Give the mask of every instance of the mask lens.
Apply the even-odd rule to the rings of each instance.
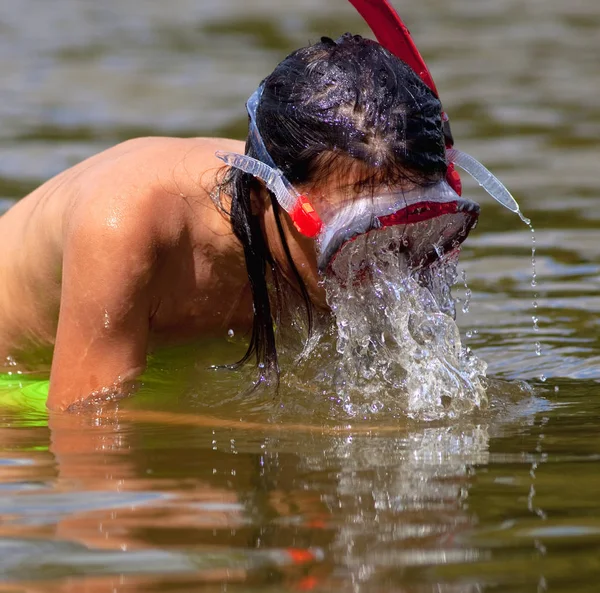
[[[445,254],[455,249],[462,243],[477,220],[480,208],[476,203],[459,196],[444,181],[433,186],[370,198],[360,198],[341,208],[333,215],[325,219],[323,229],[318,240],[318,265],[322,273],[332,273],[345,276],[359,274],[379,248],[392,251],[404,260],[407,269],[416,269],[428,265]]]

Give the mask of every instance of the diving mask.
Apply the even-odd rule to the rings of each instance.
[[[317,237],[317,262],[319,270],[323,272],[334,262],[344,245],[374,231],[380,231],[394,227],[394,233],[385,233],[397,243],[395,250],[406,255],[408,265],[414,269],[424,266],[459,246],[477,221],[479,213],[479,205],[458,195],[444,179],[430,186],[422,186],[406,191],[391,192],[372,196],[359,197],[324,214],[322,230]]]

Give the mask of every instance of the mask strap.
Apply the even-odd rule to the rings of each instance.
[[[251,142],[259,160],[266,164],[273,169],[277,169],[276,165],[269,153],[265,145],[261,135],[258,129],[256,118],[258,106],[260,102],[265,84],[261,84],[255,92],[251,95],[246,104],[247,112],[250,120],[249,125],[249,131]]]
[[[497,201],[503,206],[514,213],[520,213],[519,205],[511,194],[498,178],[493,175],[484,165],[468,154],[455,148],[452,148],[447,151],[447,160],[454,163],[465,171],[470,175]]]
[[[264,163],[247,155],[229,152],[218,151],[214,154],[229,166],[237,168],[261,180],[274,195],[278,203],[290,216],[297,230],[308,237],[314,237],[321,231],[322,221],[306,197],[298,193],[278,169],[275,169]]]
[[[237,168],[261,180],[274,195],[278,203],[289,215],[296,229],[306,236],[313,238],[321,231],[322,221],[305,195],[300,195],[277,167],[269,153],[264,143],[256,122],[256,113],[262,94],[265,85],[261,85],[248,100],[246,105],[249,118],[249,131],[251,142],[258,159],[235,153],[217,151],[216,156],[230,166]]]

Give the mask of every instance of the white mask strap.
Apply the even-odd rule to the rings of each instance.
[[[461,168],[474,178],[493,198],[506,208],[515,213],[520,213],[519,205],[511,194],[498,178],[493,175],[486,167],[470,155],[455,148],[451,148],[446,151],[448,162],[452,162]]]

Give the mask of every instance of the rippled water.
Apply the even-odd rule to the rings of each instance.
[[[452,0],[428,0],[396,3],[432,69],[459,147],[483,160],[508,186],[535,227],[537,286],[531,287],[531,232],[466,180],[466,193],[482,204],[480,222],[463,247],[456,291],[461,342],[487,363],[489,409],[456,419],[425,423],[382,416],[361,421],[331,417],[326,382],[315,379],[319,364],[299,365],[284,381],[280,396],[240,392],[250,375],[209,371],[209,363],[230,361],[238,343],[210,344],[157,356],[142,392],[119,408],[78,416],[48,417],[29,402],[0,412],[0,591],[176,591],[219,590],[262,591],[595,591],[600,573],[600,506],[598,502],[600,339],[600,202],[597,198],[600,125],[598,62],[600,50],[600,4],[595,0]],[[241,137],[245,123],[243,101],[287,51],[325,35],[367,31],[346,1],[173,0],[169,3],[135,0],[21,0],[0,3],[0,195],[4,207],[53,174],[114,142],[139,134],[218,134]]]

